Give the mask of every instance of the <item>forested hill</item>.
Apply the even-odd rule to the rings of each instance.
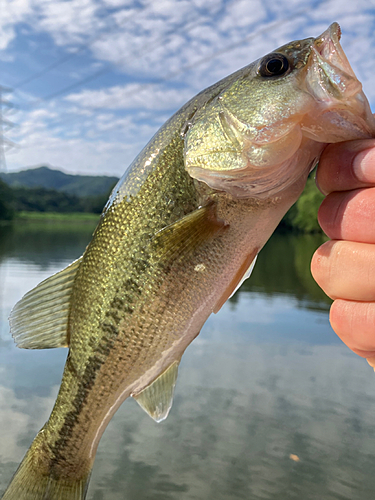
[[[47,167],[41,167],[16,173],[0,174],[0,221],[11,220],[19,213],[25,212],[66,213],[72,213],[83,212],[100,214],[117,179],[117,177],[69,175],[57,170],[53,170]],[[317,219],[317,211],[324,197],[317,189],[314,179],[314,172],[311,172],[304,191],[297,201],[291,208],[283,219],[279,227],[281,231],[319,232],[320,228]]]
[[[51,189],[80,197],[95,196],[107,194],[108,192],[118,180],[118,177],[79,175],[73,175],[67,174],[59,170],[52,169],[46,166],[11,173],[0,173],[0,178],[10,186],[14,188],[22,187],[33,188],[39,187],[40,188]]]

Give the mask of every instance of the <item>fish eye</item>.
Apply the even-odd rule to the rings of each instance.
[[[288,59],[282,54],[277,53],[273,53],[268,55],[261,61],[258,72],[263,77],[270,77],[281,76],[285,74],[288,70],[290,65]]]

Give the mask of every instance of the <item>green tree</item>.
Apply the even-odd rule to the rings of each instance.
[[[296,203],[296,213],[293,219],[293,225],[299,230],[306,233],[320,232],[321,230],[317,218],[317,213],[320,205],[324,199],[324,195],[316,188],[315,180],[311,175],[307,182],[305,189],[303,193]]]
[[[0,220],[12,220],[14,216],[14,208],[13,210],[14,197],[12,189],[6,184],[0,180]]]
[[[79,212],[83,211],[82,200],[76,196],[50,189],[40,188],[33,188],[17,187],[13,188],[14,198],[14,206],[17,211],[28,211],[51,212]]]
[[[315,182],[315,171],[310,174],[303,192],[297,201],[286,214],[281,222],[279,231],[284,232],[293,231],[307,233],[320,233],[322,232],[317,219],[317,213],[320,205],[324,198],[324,196],[318,189]]]

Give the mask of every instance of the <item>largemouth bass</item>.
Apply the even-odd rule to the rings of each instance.
[[[327,143],[375,136],[375,123],[366,97],[340,45],[340,28],[335,22],[321,36],[289,43],[222,80],[196,96],[167,121],[135,160],[113,191],[91,241],[82,257],[26,294],[14,308],[10,318],[12,335],[20,348],[70,347],[59,393],[50,417],[31,445],[3,497],[7,500],[68,500],[84,498],[100,437],[114,413],[127,397],[133,396],[147,413],[158,422],[166,418],[171,407],[179,362],[184,351],[196,336],[211,313],[216,313],[251,271],[255,258],[285,213],[301,193],[308,175]]]

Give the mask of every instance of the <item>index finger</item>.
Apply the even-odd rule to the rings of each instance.
[[[321,191],[325,194],[335,191],[343,191],[367,187],[375,185],[375,139],[370,139],[366,140],[359,140],[329,145],[324,151],[319,162],[316,179],[318,185]]]

